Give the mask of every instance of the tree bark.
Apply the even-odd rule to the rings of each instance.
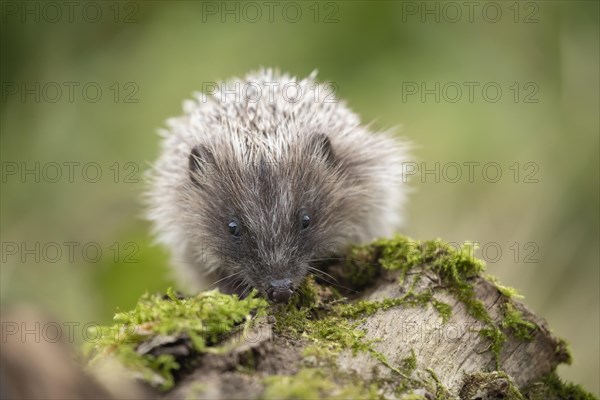
[[[438,277],[424,266],[410,271],[417,279],[405,279],[403,284],[398,283],[398,272],[385,271],[352,301],[369,300],[400,299],[408,293],[433,293],[433,298],[452,307],[451,317],[445,323],[440,314],[431,304],[415,305],[400,305],[378,311],[361,319],[357,329],[365,332],[364,341],[373,341],[374,350],[385,356],[389,365],[401,365],[407,358],[414,357],[416,364],[410,375],[386,366],[369,352],[345,350],[338,355],[334,367],[321,365],[312,357],[303,355],[303,350],[315,343],[305,340],[278,336],[273,324],[267,321],[258,324],[250,336],[258,340],[245,341],[226,354],[201,356],[196,367],[165,397],[169,399],[186,398],[228,399],[233,398],[259,398],[264,395],[264,377],[275,375],[295,375],[304,367],[334,368],[338,376],[349,376],[367,383],[377,382],[377,395],[388,398],[401,398],[408,393],[420,395],[424,398],[459,398],[463,399],[510,398],[513,388],[524,389],[553,372],[558,364],[569,361],[569,356],[563,343],[551,334],[545,321],[531,312],[521,303],[509,298],[493,283],[480,276],[472,278],[475,297],[483,303],[494,324],[501,325],[503,314],[502,308],[508,301],[520,312],[524,320],[534,323],[537,327],[531,330],[531,338],[527,340],[517,339],[509,329],[505,330],[506,339],[496,359],[490,347],[490,341],[478,332],[487,326],[469,314],[465,304],[440,284]],[[404,395],[398,391],[399,384],[405,385],[408,380],[411,387]],[[251,359],[251,371],[238,369],[240,365],[248,365]],[[334,392],[320,393],[326,398]]]
[[[558,364],[571,361],[565,344],[551,334],[544,320],[530,311],[504,288],[479,274],[468,274],[463,277],[471,300],[480,301],[481,309],[477,313],[465,297],[433,267],[435,260],[429,259],[409,269],[392,270],[378,265],[360,271],[361,262],[329,265],[324,276],[338,286],[359,288],[346,298],[333,297],[331,288],[324,281],[313,286],[315,297],[312,304],[270,306],[267,316],[256,317],[252,323],[240,325],[238,330],[210,350],[197,352],[186,332],[170,335],[154,335],[136,345],[137,354],[172,355],[182,366],[175,377],[175,386],[166,392],[159,390],[160,381],[139,380],[136,372],[126,368],[110,355],[90,369],[92,379],[73,366],[61,373],[45,359],[66,367],[67,352],[61,347],[44,343],[43,348],[19,341],[15,334],[0,355],[3,398],[150,398],[175,399],[342,398],[457,399],[594,399],[591,395],[578,388],[563,384],[567,389],[557,393],[555,384],[547,384]],[[312,332],[302,332],[302,325],[326,320],[333,317],[321,339]],[[293,335],[286,328],[295,321],[285,319],[299,308],[307,311]],[[365,312],[340,314],[337,306],[368,304]],[[11,320],[36,320],[27,312],[18,312]],[[326,330],[341,330],[339,347]],[[507,320],[507,310],[519,317],[519,325]],[[349,276],[349,269],[360,277],[358,286],[356,276]],[[501,336],[495,331],[489,327],[501,329]],[[487,330],[497,335],[481,334]]]

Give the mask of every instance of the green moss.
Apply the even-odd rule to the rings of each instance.
[[[412,376],[415,371],[417,367],[417,360],[416,355],[413,349],[411,349],[411,354],[405,358],[400,361],[399,369],[401,376],[405,379],[396,380],[394,383],[395,388],[394,391],[397,396],[403,399],[408,398],[413,398],[407,396],[411,390],[420,386],[420,380],[417,378],[413,378]]]
[[[401,375],[403,374],[390,363],[384,355],[373,348],[374,341],[368,341],[364,339],[366,333],[362,330],[356,329],[360,322],[354,322],[346,318],[335,316],[325,318],[306,322],[302,337],[320,345],[328,349],[331,355],[339,354],[340,351],[348,349],[355,354],[359,352],[367,352],[374,358],[393,371]]]
[[[332,359],[344,350],[350,350],[355,354],[359,352],[366,352],[394,372],[402,376],[402,372],[390,363],[384,355],[373,348],[374,341],[365,340],[365,331],[356,328],[360,325],[361,320],[355,318],[364,312],[393,306],[399,299],[381,302],[385,305],[369,302],[363,302],[359,305],[337,304],[329,306],[326,316],[317,317],[315,313],[315,306],[298,308],[292,303],[283,308],[278,308],[275,313],[276,321],[275,331],[279,334],[290,338],[307,340],[310,344],[305,355],[318,357],[322,362],[326,358]]]
[[[495,286],[498,291],[508,298],[514,298],[521,299],[525,297],[518,293],[516,289],[507,286],[501,285],[496,277],[488,274],[486,274],[485,278]]]
[[[326,315],[317,316],[317,304],[307,307],[298,307],[292,303],[283,308],[278,308],[275,314],[276,322],[275,330],[278,334],[292,338],[307,340],[315,346],[309,345],[303,355],[308,356],[314,356],[319,360],[332,359],[343,350],[350,350],[355,354],[362,351],[367,353],[394,372],[407,380],[412,370],[407,373],[404,368],[392,365],[384,355],[373,348],[374,341],[365,340],[365,332],[358,328],[363,318],[378,311],[401,305],[406,306],[425,306],[431,303],[446,322],[451,313],[451,307],[443,302],[434,299],[431,291],[419,293],[409,293],[401,298],[387,299],[380,301],[360,301],[352,303],[341,303],[329,304]],[[315,291],[319,292],[318,285],[313,282],[310,284],[316,287]]]
[[[440,240],[422,241],[415,241],[399,234],[389,239],[381,239],[369,245],[363,246],[358,253],[362,254],[370,252],[374,256],[378,257],[377,261],[383,268],[393,271],[400,271],[401,279],[405,279],[409,271],[415,267],[427,265],[439,278],[442,284],[461,301],[465,304],[469,313],[478,320],[489,322],[490,318],[483,304],[475,298],[474,291],[470,279],[480,275],[485,269],[483,261],[473,258],[475,248],[472,243],[466,242],[459,250]],[[440,307],[442,315],[449,319],[448,307],[441,307]],[[346,264],[353,264],[355,260],[349,260]]]
[[[436,400],[446,400],[451,399],[450,393],[448,391],[439,379],[433,370],[429,368],[425,369],[429,373],[435,384],[435,395]]]
[[[414,349],[411,349],[411,355],[408,357],[402,360],[401,365],[401,369],[403,373],[410,376],[414,371],[416,369],[417,363],[416,355],[415,354]]]
[[[260,398],[267,399],[320,399],[324,398],[331,399],[377,399],[381,398],[375,385],[365,386],[357,379],[350,379],[347,377],[338,383],[331,377],[326,374],[323,370],[310,368],[305,368],[300,370],[297,374],[291,376],[285,375],[275,375],[266,377],[263,382],[266,388]]]
[[[516,309],[515,308],[510,301],[502,305],[503,317],[501,324],[503,328],[511,330],[516,338],[523,341],[528,341],[533,339],[533,332],[537,329],[537,325],[531,322],[524,320],[521,312]]]
[[[522,314],[514,305],[512,299],[520,296],[512,289],[501,285],[493,278],[488,278],[505,298],[501,306],[501,318],[499,322],[493,321],[484,304],[476,298],[472,280],[484,271],[484,263],[473,258],[474,247],[468,242],[460,249],[456,249],[438,240],[433,241],[417,242],[401,236],[390,239],[382,239],[370,245],[355,248],[351,253],[354,258],[347,261],[345,265],[354,265],[353,271],[369,271],[367,279],[380,274],[369,270],[378,265],[392,271],[399,271],[401,282],[411,275],[414,279],[408,293],[400,298],[329,304],[325,315],[319,315],[315,310],[315,306],[289,309],[277,319],[281,324],[279,330],[310,341],[314,344],[306,348],[304,355],[328,363],[343,349],[367,352],[401,377],[394,382],[396,395],[402,398],[409,396],[413,387],[422,387],[424,383],[438,399],[450,398],[449,393],[431,369],[427,369],[431,376],[431,381],[410,378],[416,367],[416,358],[414,352],[397,366],[390,365],[389,361],[372,347],[373,342],[365,341],[364,332],[356,330],[362,319],[378,311],[400,306],[409,307],[425,306],[429,304],[437,310],[445,323],[452,315],[452,307],[436,299],[431,290],[415,292],[417,280],[428,270],[434,272],[439,280],[437,284],[452,294],[465,305],[467,312],[484,325],[479,334],[489,340],[489,348],[499,369],[499,357],[509,331],[518,340],[531,340],[537,327],[534,323],[526,320]],[[472,376],[472,383],[485,386],[490,393],[502,393],[504,398],[518,400],[525,398],[502,371],[496,371]],[[557,352],[568,354],[565,345],[558,345]],[[575,388],[562,385],[563,394]],[[323,391],[310,393],[316,397],[323,397]],[[414,274],[415,267],[422,267],[426,269]]]
[[[195,352],[216,351],[218,343],[235,328],[251,320],[251,313],[264,315],[267,304],[264,299],[256,298],[254,292],[242,301],[235,296],[226,295],[216,291],[205,292],[194,297],[183,299],[178,298],[170,288],[166,298],[158,295],[144,295],[133,310],[115,314],[115,325],[97,327],[88,335],[97,339],[87,350],[92,363],[104,356],[116,356],[123,364],[140,373],[145,378],[154,382],[159,381],[162,389],[167,389],[174,384],[173,371],[180,369],[180,365],[172,355],[166,354],[155,356],[149,353],[141,355],[136,350],[139,343],[151,341],[153,338],[182,335],[190,340]]]
[[[427,370],[432,378],[413,377],[417,362],[414,351],[397,365],[392,365],[383,354],[374,349],[375,340],[367,340],[365,332],[358,328],[363,320],[377,311],[397,307],[433,307],[445,323],[452,315],[452,307],[436,298],[433,289],[417,291],[417,284],[424,274],[463,303],[468,313],[484,325],[479,333],[489,341],[489,348],[499,368],[499,356],[508,331],[521,340],[530,340],[537,326],[524,318],[511,299],[517,293],[492,281],[505,298],[501,305],[502,317],[499,322],[493,321],[483,303],[476,298],[472,282],[484,271],[484,263],[472,257],[474,248],[469,242],[458,250],[438,240],[418,242],[399,236],[352,249],[352,258],[345,263],[354,267],[350,269],[352,279],[362,280],[359,286],[369,284],[386,269],[399,272],[401,282],[411,277],[407,292],[403,297],[376,301],[347,302],[329,287],[316,283],[314,278],[308,277],[289,304],[268,306],[265,300],[255,297],[255,292],[243,300],[214,291],[203,293],[193,298],[181,299],[169,289],[167,298],[145,295],[132,311],[116,314],[114,325],[100,328],[89,336],[99,338],[91,350],[92,362],[103,356],[114,356],[147,379],[166,389],[173,385],[177,371],[185,366],[186,360],[167,354],[155,356],[149,351],[142,355],[136,350],[141,343],[147,344],[156,338],[183,337],[192,344],[194,354],[206,352],[219,353],[229,351],[221,342],[235,331],[248,328],[254,314],[265,315],[267,311],[275,317],[274,332],[278,335],[305,343],[303,367],[295,376],[274,376],[265,379],[264,398],[337,398],[352,397],[377,398],[382,383],[404,399],[415,388],[424,386],[440,399],[449,398],[448,393],[431,368]],[[392,381],[379,381],[375,378],[364,385],[360,379],[350,379],[336,369],[336,356],[343,350],[367,353],[394,372]],[[244,373],[252,370],[255,360],[250,359],[237,370]],[[565,343],[557,346],[557,352],[569,359]],[[575,390],[570,386],[562,384],[561,390]],[[314,366],[327,366],[320,370]]]
[[[320,301],[320,297],[319,295],[320,289],[319,285],[316,284],[313,276],[309,274],[297,290],[291,301],[297,308],[302,307],[311,307],[317,305]]]
[[[330,349],[350,349],[355,353],[362,350],[366,351],[370,348],[367,343],[363,340],[365,333],[356,329],[357,324],[346,319],[334,316],[309,322],[306,326],[303,337],[307,338],[313,341],[327,344]]]
[[[584,390],[581,386],[565,382],[560,379],[555,372],[553,372],[545,377],[540,381],[529,386],[524,392],[528,400],[560,400],[564,399],[573,400],[598,400],[598,398],[590,393]]]
[[[518,340],[530,340],[536,327],[532,322],[524,320],[522,314],[509,302],[511,298],[519,296],[514,289],[500,285],[494,277],[486,277],[507,300],[503,307],[502,320],[497,323],[492,320],[483,302],[476,298],[473,283],[473,278],[481,276],[485,269],[484,262],[474,258],[475,245],[466,241],[460,248],[456,248],[440,240],[418,241],[398,235],[392,238],[382,239],[354,250],[351,255],[359,255],[358,264],[365,264],[369,254],[382,267],[391,271],[399,271],[401,283],[410,275],[414,276],[413,287],[423,273],[408,274],[417,267],[422,267],[433,272],[439,278],[439,285],[455,296],[464,305],[471,316],[485,325],[479,333],[490,341],[490,349],[498,366],[500,352],[507,339],[505,331],[512,332]],[[388,301],[381,304],[359,304],[351,311],[357,314],[362,312],[366,314],[391,305],[424,305],[429,302],[439,313],[445,322],[451,317],[452,309],[448,304],[439,301],[429,292],[413,293],[412,288],[408,295],[393,302]],[[358,261],[350,259],[346,264],[351,265]]]
[[[278,305],[272,308],[276,321],[274,329],[277,334],[294,339],[305,339],[312,343],[325,343],[330,350],[352,349],[359,350],[365,348],[361,340],[364,336],[364,332],[356,330],[358,323],[346,317],[336,308],[328,308],[326,315],[318,316],[318,308],[320,304],[317,300],[313,304],[298,306],[297,302],[291,302],[285,306]],[[313,280],[309,278],[311,289],[315,293],[319,291],[318,286]]]
[[[443,323],[446,323],[452,315],[452,307],[448,304],[438,300],[434,297],[432,291],[428,290],[428,291],[419,292],[419,293],[410,292],[402,298],[406,300],[406,305],[411,306],[420,306],[424,307],[430,304],[439,314],[442,319]]]
[[[336,309],[340,316],[347,318],[354,319],[366,316],[371,315],[380,310],[384,310],[403,304],[405,300],[402,298],[388,298],[381,301],[367,301],[363,300],[352,303],[338,305]]]
[[[370,248],[363,246],[356,246],[351,249],[347,257],[347,261],[341,271],[342,279],[350,285],[353,289],[358,290],[368,286],[374,282],[380,274],[380,267],[374,259]]]
[[[415,241],[399,235],[389,239],[382,239],[368,245],[353,248],[344,266],[351,271],[362,271],[353,276],[365,276],[369,279],[380,274],[372,270],[378,266],[391,271],[399,271],[402,283],[409,276],[414,277],[408,293],[400,298],[386,299],[379,301],[360,301],[352,303],[336,304],[328,309],[327,317],[313,320],[314,314],[309,308],[289,310],[285,315],[278,318],[286,328],[280,330],[298,334],[314,342],[327,343],[327,347],[336,351],[347,348],[357,351],[366,351],[394,371],[405,377],[406,373],[401,367],[392,366],[385,357],[374,350],[370,343],[364,343],[364,333],[355,329],[359,324],[349,322],[348,319],[357,321],[378,311],[400,306],[411,307],[424,307],[430,304],[440,315],[444,323],[453,315],[451,306],[435,298],[431,290],[415,292],[413,288],[426,270],[432,271],[439,280],[438,284],[453,295],[464,304],[468,313],[484,325],[478,333],[490,341],[489,348],[499,369],[499,359],[502,348],[507,339],[506,332],[511,332],[518,340],[531,340],[533,331],[537,328],[535,324],[524,319],[522,314],[513,305],[510,299],[519,295],[510,288],[501,285],[493,278],[489,279],[507,300],[502,306],[502,319],[498,322],[493,321],[483,302],[477,299],[473,285],[473,279],[481,275],[485,268],[483,262],[472,257],[475,249],[472,243],[467,242],[460,248],[453,247],[439,240],[425,241]],[[426,268],[416,273],[412,272],[417,267]]]
[[[195,382],[191,384],[190,385],[185,397],[185,400],[194,400],[199,398],[207,392],[207,385],[204,383],[199,382]]]
[[[422,304],[422,302],[418,301],[412,296],[404,296],[400,298],[387,298],[380,301],[359,301],[352,303],[337,305],[336,308],[336,312],[341,316],[347,318],[354,319],[371,315],[380,310],[386,310],[390,308],[402,305],[411,306],[415,305],[415,303]]]
[[[431,263],[433,270],[446,280],[457,283],[461,283],[467,278],[479,275],[484,269],[483,261],[473,258],[474,246],[471,242],[467,242],[458,250],[441,240],[415,241],[399,234],[391,238],[381,239],[362,248],[370,248],[373,255],[373,249],[377,248],[375,254],[379,254],[378,262],[383,267],[389,270],[398,270],[407,272],[414,267],[426,263]]]
[[[500,363],[499,358],[501,350],[506,340],[505,334],[498,328],[494,326],[483,328],[478,333],[490,341],[489,349],[493,354],[496,366],[496,370],[500,368]]]
[[[459,395],[460,399],[470,399],[476,396],[493,399],[520,400],[524,399],[523,395],[513,383],[510,377],[505,373],[497,371],[491,372],[478,372],[465,376]]]
[[[560,361],[566,364],[571,365],[572,361],[572,357],[571,352],[569,348],[569,344],[563,339],[559,339],[557,346],[555,350],[555,353]]]
[[[317,343],[313,343],[303,348],[302,355],[305,361],[308,360],[313,359],[315,365],[319,365],[324,364],[330,367],[335,365],[335,356],[337,352],[325,346],[321,346]]]
[[[308,318],[312,311],[311,307],[303,307],[299,308],[292,304],[288,304],[290,305],[278,306],[271,310],[276,319],[276,322],[274,328],[275,333],[295,339],[300,337],[306,329],[306,325],[308,321]]]
[[[440,315],[444,323],[448,321],[452,313],[452,307],[448,304],[436,299],[431,291],[425,291],[420,293],[410,292],[399,298],[388,298],[378,301],[366,301],[364,300],[351,303],[341,304],[336,305],[335,312],[342,317],[353,319],[366,316],[371,315],[380,310],[386,310],[393,307],[402,306],[412,307],[432,305]]]

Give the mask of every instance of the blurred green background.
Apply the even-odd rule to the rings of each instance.
[[[2,2],[1,32],[1,147],[2,169],[1,220],[2,247],[1,288],[2,304],[30,300],[66,321],[108,322],[117,307],[128,309],[144,291],[165,290],[171,283],[167,270],[168,252],[151,244],[148,224],[142,220],[143,172],[158,153],[158,130],[167,118],[180,114],[182,101],[206,83],[241,75],[260,66],[273,66],[301,77],[318,68],[320,80],[335,82],[338,94],[366,121],[381,129],[400,125],[399,133],[415,143],[416,173],[405,233],[416,238],[441,238],[451,241],[473,240],[483,244],[489,272],[520,291],[531,308],[546,318],[555,333],[571,342],[574,365],[560,368],[561,375],[599,394],[599,354],[599,9],[598,2],[476,2],[472,15],[463,3],[410,2],[276,3],[272,16],[264,3],[215,2],[167,1],[76,3],[72,13],[61,3],[60,17],[43,2]],[[432,93],[421,98],[421,83],[432,89],[439,82],[439,102]],[[482,165],[500,166],[502,178],[494,183],[495,169],[482,176]],[[419,174],[423,168],[433,169],[440,164],[440,177]],[[466,163],[479,162],[470,183]],[[452,183],[456,171],[454,162],[462,167],[462,178]],[[39,183],[33,172],[22,178],[23,169],[39,169]],[[475,82],[472,102],[465,82]],[[91,182],[98,166],[102,175],[96,183]],[[494,103],[495,87],[500,87],[503,93]],[[62,175],[53,183],[57,170],[58,163]],[[75,163],[70,183],[69,163]],[[463,88],[457,100],[456,86]]]

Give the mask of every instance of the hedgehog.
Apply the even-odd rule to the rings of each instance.
[[[149,188],[146,194],[147,212],[156,240],[171,250],[174,275],[185,290],[194,291],[217,287],[224,292],[244,296],[254,288],[273,302],[287,302],[308,274],[317,274],[319,261],[343,255],[350,246],[367,243],[378,237],[390,236],[400,228],[407,191],[404,166],[409,152],[408,142],[395,136],[392,131],[372,131],[332,90],[335,85],[316,82],[316,71],[301,80],[273,69],[261,69],[242,78],[235,78],[213,86],[211,93],[195,93],[193,100],[184,101],[182,116],[167,120],[167,128],[160,131],[162,142],[159,157],[148,172]]]

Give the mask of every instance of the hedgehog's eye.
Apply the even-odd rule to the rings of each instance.
[[[307,228],[310,224],[310,216],[309,216],[307,211],[306,210],[302,210],[300,214],[300,219],[301,229],[303,230]]]
[[[228,232],[234,236],[240,236],[240,226],[239,221],[235,218],[234,218],[230,220],[228,224]]]

